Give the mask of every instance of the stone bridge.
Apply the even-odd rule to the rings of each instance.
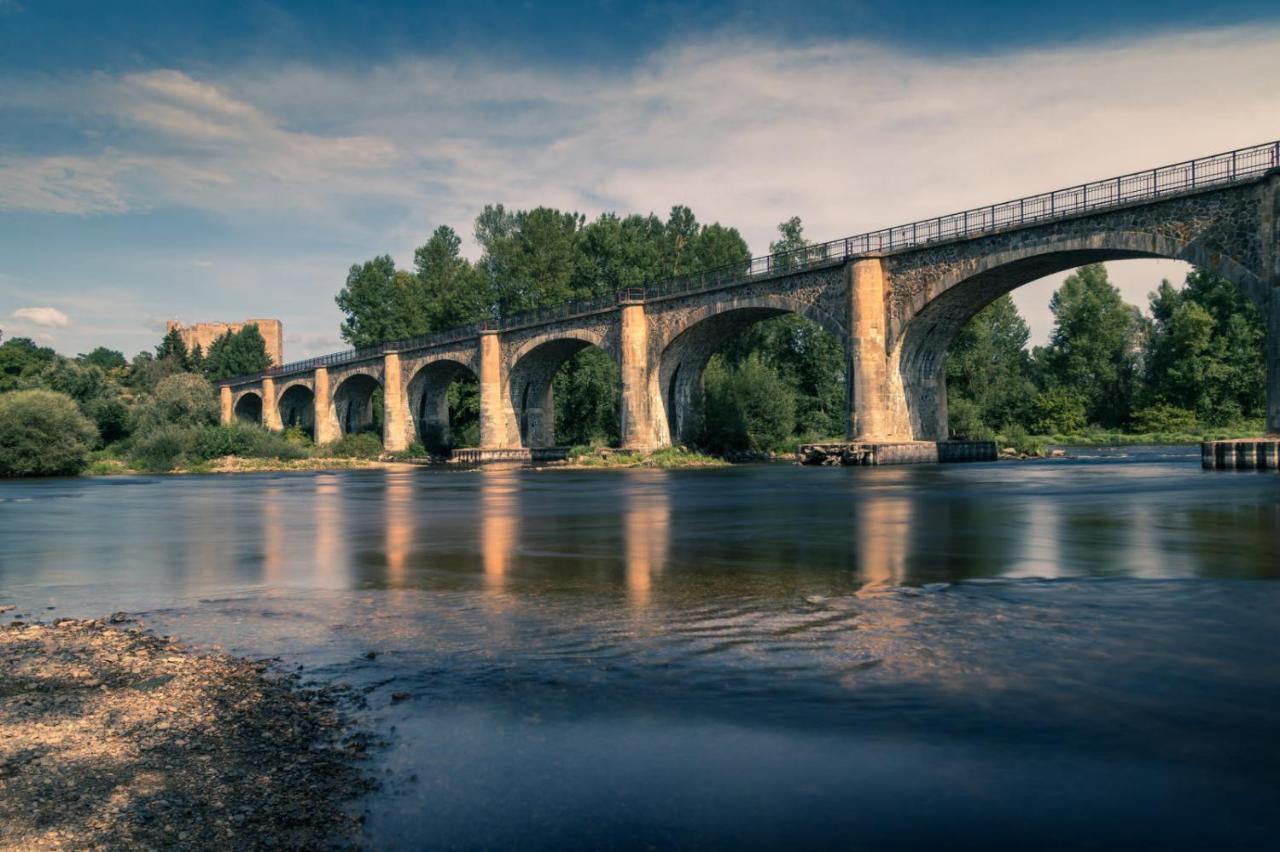
[[[589,345],[604,351],[621,370],[621,443],[628,448],[652,449],[690,440],[702,375],[709,358],[724,342],[755,322],[787,313],[802,314],[842,340],[847,357],[847,439],[865,441],[942,441],[948,439],[944,356],[958,329],[992,300],[1030,281],[1088,263],[1133,258],[1169,258],[1187,261],[1235,281],[1257,307],[1267,323],[1267,430],[1280,434],[1280,143],[1271,143],[877,231],[601,298],[475,326],[274,367],[263,374],[230,379],[221,384],[222,420],[251,419],[275,429],[295,425],[312,430],[318,444],[371,425],[375,392],[382,389],[384,447],[394,452],[420,440],[429,447],[448,446],[448,387],[458,376],[473,375],[479,382],[481,449],[511,451],[555,445],[552,378],[565,360]]]

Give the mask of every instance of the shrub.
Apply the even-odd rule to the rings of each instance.
[[[339,457],[369,459],[376,459],[381,455],[383,448],[379,436],[371,432],[361,432],[361,433],[345,435],[338,440],[318,448],[317,454],[326,457]]]
[[[1086,426],[1086,417],[1085,398],[1076,391],[1058,387],[1039,393],[1033,403],[1033,413],[1032,430],[1039,434],[1072,434],[1080,432]]]
[[[131,414],[129,405],[119,396],[104,396],[90,401],[84,406],[85,414],[95,423],[102,442],[108,444],[121,440],[130,434]]]
[[[948,421],[950,437],[961,440],[994,440],[994,431],[983,422],[979,405],[971,400],[959,396],[948,399]]]
[[[130,463],[132,467],[149,472],[165,472],[189,463],[192,458],[196,456],[196,446],[199,433],[197,429],[169,424],[152,428],[134,439],[130,455]]]
[[[791,437],[795,424],[795,393],[775,370],[754,353],[736,367],[727,369],[712,364],[705,374],[705,444],[714,452],[739,451],[763,452],[780,447]]]
[[[212,459],[227,456],[235,456],[257,458],[296,459],[306,457],[307,452],[303,447],[291,442],[282,433],[274,432],[250,424],[237,423],[233,424],[203,427],[198,431],[194,447],[195,454],[202,459]]]
[[[90,450],[97,439],[97,431],[69,396],[52,391],[30,390],[12,392],[0,396],[0,476],[40,476],[77,474],[85,468]]]
[[[1171,405],[1161,403],[1142,408],[1134,414],[1132,426],[1138,433],[1192,433],[1198,430],[1197,417],[1195,413],[1186,409]]]
[[[313,446],[314,444],[311,434],[300,426],[292,426],[285,429],[282,434],[285,440],[289,443],[302,448],[308,448]]]
[[[183,427],[197,427],[216,424],[219,416],[219,405],[212,387],[208,381],[197,375],[188,373],[178,373],[164,378],[157,383],[150,399],[138,410],[137,431],[146,432],[168,424]]]
[[[1031,436],[1024,427],[1015,424],[1005,429],[1000,438],[1001,447],[1010,447],[1020,454],[1030,456],[1047,456],[1048,448],[1047,443],[1044,439]]]

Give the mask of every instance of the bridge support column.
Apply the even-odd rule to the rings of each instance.
[[[333,401],[328,370],[324,367],[317,367],[313,375],[314,395],[314,444],[321,445],[332,443],[340,438],[340,429]]]
[[[891,362],[886,346],[886,295],[888,291],[881,260],[877,257],[853,261],[849,266],[848,293],[849,297],[848,388],[848,414],[846,436],[848,440],[912,440],[912,435],[907,416],[901,378]]]
[[[410,429],[405,390],[402,380],[400,356],[398,352],[389,352],[384,355],[384,414],[383,441],[384,449],[389,452],[399,452],[407,449],[410,443]]]
[[[480,333],[479,366],[480,445],[482,449],[504,449],[518,446],[509,430],[505,402],[502,397],[502,372],[500,338],[496,331],[484,331]]]
[[[220,407],[220,423],[223,425],[228,425],[232,423],[234,419],[234,411],[232,397],[232,392],[229,386],[224,385],[220,387],[219,395]]]
[[[653,399],[655,389],[651,379],[648,345],[648,324],[643,303],[625,303],[620,306],[621,336],[620,342],[621,358],[621,443],[624,448],[648,451],[659,447],[662,441],[653,415],[661,409]]]
[[[283,427],[279,411],[278,400],[276,395],[274,379],[266,375],[262,380],[262,425],[268,430],[281,431]]]
[[[1280,280],[1271,287],[1269,311],[1266,317],[1266,339],[1265,343],[1266,361],[1266,416],[1265,427],[1267,436],[1280,436]]]

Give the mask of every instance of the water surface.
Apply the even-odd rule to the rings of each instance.
[[[370,843],[383,848],[646,848],[658,846],[860,848],[1273,848],[1280,796],[1280,476],[1200,471],[1193,449],[1080,450],[1072,461],[859,469],[754,466],[692,471],[408,470],[10,482],[0,485],[0,598],[35,616],[140,612],[150,627],[242,654],[282,657],[284,665],[370,690],[368,722],[389,735],[375,762],[386,787],[368,802]]]

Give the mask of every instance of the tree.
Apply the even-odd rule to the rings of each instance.
[[[373,346],[387,341],[410,337],[425,331],[425,324],[414,309],[413,276],[409,273],[398,274],[390,255],[383,255],[361,264],[355,264],[349,270],[345,285],[335,299],[339,308],[346,316],[341,327],[341,336],[356,348]],[[212,348],[207,357],[213,358]]]
[[[1146,324],[1139,309],[1123,301],[1118,290],[1110,284],[1103,264],[1091,264],[1080,268],[1067,278],[1052,298],[1050,307],[1056,321],[1048,347],[1037,351],[1035,359],[1041,369],[1046,389],[1063,388],[1076,392],[1083,400],[1088,421],[1110,428],[1120,428],[1128,422],[1138,384]]]
[[[757,353],[753,353],[737,366],[729,366],[718,356],[713,356],[705,372],[703,445],[711,451],[721,453],[739,451],[762,452],[780,449],[795,432],[795,400],[791,388],[775,370]]]
[[[414,311],[422,318],[422,333],[438,331],[479,321],[486,315],[492,300],[483,275],[460,254],[461,240],[451,227],[441,225],[436,229],[428,240],[415,251],[416,286]]]
[[[1009,294],[996,299],[967,322],[956,335],[948,349],[945,365],[949,416],[955,437],[974,437],[975,429],[1000,430],[1016,424],[1025,424],[1036,389],[1033,381],[1031,360],[1026,348],[1030,335],[1029,329]]]
[[[123,353],[100,346],[86,354],[77,356],[82,363],[95,366],[107,371],[122,370],[128,365]]]
[[[58,357],[52,348],[38,346],[31,338],[14,337],[0,345],[0,392],[11,390],[18,387],[24,377],[38,371]]]
[[[228,331],[211,343],[208,354],[203,360],[204,375],[212,382],[237,376],[259,373],[267,369],[272,364],[267,354],[265,342],[256,324],[250,323],[237,332]]]
[[[66,395],[46,390],[24,390],[0,395],[0,476],[10,477],[31,476],[73,475],[83,470],[97,433],[92,424],[82,414],[73,400]]]
[[[620,440],[619,411],[620,372],[611,358],[598,348],[588,347],[578,352],[561,367],[553,379],[553,395],[556,402],[555,413],[557,441],[571,445],[609,444],[616,445]]]
[[[174,328],[168,331],[156,349],[156,359],[173,363],[177,368],[185,371],[190,369],[189,353],[178,330]]]
[[[574,285],[583,279],[577,267],[582,258],[577,247],[585,220],[582,215],[543,207],[512,213],[498,205],[486,206],[476,221],[475,235],[483,251],[480,265],[487,277],[495,308],[502,315],[511,315],[572,300],[580,295]]]
[[[775,370],[794,394],[794,422],[797,433],[817,437],[828,437],[842,433],[845,402],[845,359],[842,345],[835,337],[811,321],[799,315],[790,314],[758,322],[721,347],[721,354],[729,365],[741,365],[755,352]],[[778,225],[779,238],[770,245],[770,254],[796,251],[811,245],[803,236],[803,226],[798,216]],[[715,412],[709,407],[705,413],[708,428],[718,428],[714,422]],[[750,260],[744,245],[735,262]]]
[[[1148,423],[1187,421],[1171,408],[1186,412],[1201,423],[1221,427],[1263,415],[1265,407],[1265,330],[1261,316],[1247,296],[1230,281],[1200,269],[1187,274],[1185,287],[1180,291],[1166,281],[1149,297],[1153,323],[1146,362],[1146,408],[1161,409],[1143,414]]]
[[[218,422],[219,406],[212,386],[204,379],[193,374],[183,373],[169,376],[157,384],[152,395],[137,411],[136,421],[136,432],[144,433],[169,425],[182,427],[214,425]]]

